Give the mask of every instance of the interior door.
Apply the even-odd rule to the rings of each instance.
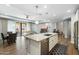
[[[78,47],[78,21],[74,23],[74,44],[77,49]]]

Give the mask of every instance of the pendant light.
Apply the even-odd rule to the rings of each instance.
[[[36,10],[36,15],[38,15],[38,5],[35,6]],[[35,21],[35,24],[39,24],[39,21]]]

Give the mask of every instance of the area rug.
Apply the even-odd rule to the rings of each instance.
[[[67,46],[59,44],[56,44],[54,48],[50,51],[49,55],[66,55],[67,47]]]

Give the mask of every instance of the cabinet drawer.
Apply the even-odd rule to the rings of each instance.
[[[49,42],[53,41],[51,40],[56,40],[57,38],[57,36],[53,36],[49,38]]]
[[[58,41],[57,36],[53,37],[52,36],[49,40],[49,51],[56,45]]]
[[[53,37],[50,37],[49,40],[50,43],[53,39]]]
[[[55,46],[55,42],[53,41],[49,43],[49,51]]]

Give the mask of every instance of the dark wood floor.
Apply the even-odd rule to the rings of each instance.
[[[70,39],[65,39],[64,37],[60,35],[59,38],[59,43],[63,45],[66,45],[67,46],[67,50],[66,54],[69,55],[78,55],[78,51],[77,50],[74,46],[75,45],[71,43],[71,39],[69,38]]]
[[[0,44],[0,55],[27,55],[26,41],[24,38],[25,37],[17,37],[16,43],[13,44],[9,46],[6,44],[4,46]],[[74,45],[70,43],[70,39],[64,39],[64,37],[60,36],[59,37],[59,43],[67,46],[67,53],[66,51],[67,55],[78,55],[78,51],[74,48]]]

